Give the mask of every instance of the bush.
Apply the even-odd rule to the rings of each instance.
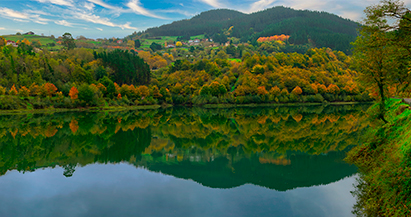
[[[179,104],[184,104],[185,102],[185,98],[183,96],[179,95],[173,95],[172,98],[173,102],[178,105]]]
[[[210,99],[209,103],[212,104],[218,104],[218,98],[214,96]]]
[[[324,95],[324,99],[330,102],[334,102],[335,101],[335,97],[334,94],[331,94],[327,93],[325,94]]]
[[[82,101],[83,101],[84,104],[89,105],[94,105],[93,101],[94,93],[92,88],[87,84],[82,84],[78,89],[78,99]]]
[[[208,97],[205,95],[198,95],[200,96],[195,96],[193,99],[193,104],[198,105],[200,105],[207,104],[208,100]]]
[[[66,108],[72,108],[73,106],[73,105],[70,99],[66,97],[67,98],[64,98],[63,102],[63,106]]]

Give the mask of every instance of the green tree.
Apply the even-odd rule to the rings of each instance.
[[[141,43],[139,39],[138,39],[134,41],[135,43],[135,48],[139,48],[141,45]]]
[[[104,66],[109,66],[115,72],[111,75],[114,81],[115,81],[119,84],[143,84],[148,84],[150,80],[150,69],[148,64],[141,58],[139,56],[127,51],[116,49],[116,50],[109,52],[94,53],[95,58],[103,61]]]
[[[113,81],[106,76],[103,77],[103,78],[98,81],[106,87],[106,91],[102,94],[104,94],[104,96],[112,98],[114,95],[116,91],[115,86]]]
[[[154,42],[152,42],[152,45],[151,43],[150,48],[154,51],[161,50],[161,45]]]
[[[82,84],[78,89],[78,99],[83,101],[87,104],[91,104],[91,103],[93,100],[94,93],[92,88],[87,84]]]
[[[365,86],[370,86],[378,89],[379,107],[378,117],[386,123],[385,114],[385,106],[388,95],[387,88],[392,85],[401,86],[402,90],[408,88],[410,80],[407,67],[410,63],[409,57],[411,56],[409,44],[411,38],[410,29],[411,19],[408,9],[405,8],[403,4],[395,0],[383,0],[380,5],[375,5],[367,7],[365,11],[366,15],[359,35],[354,43],[354,58],[357,69],[361,72],[361,80]]]
[[[66,32],[67,33],[64,33],[62,37],[63,37],[63,43],[64,47],[68,50],[74,49],[76,46],[74,40],[74,39],[71,34]]]

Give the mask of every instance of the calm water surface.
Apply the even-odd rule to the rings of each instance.
[[[134,111],[118,113],[76,113],[44,115],[0,116],[0,205],[0,216],[351,216],[351,210],[355,200],[350,193],[356,177],[356,168],[344,162],[345,153],[360,142],[360,135],[367,126],[364,113],[367,106],[330,106],[324,107],[225,109],[174,108],[154,111]]]

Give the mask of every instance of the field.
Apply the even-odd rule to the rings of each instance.
[[[228,60],[232,61],[241,62],[241,59],[233,58],[229,58]]]
[[[49,50],[57,50],[62,48],[62,46],[56,43],[56,41],[51,38],[52,37],[33,35],[4,35],[3,37],[7,40],[17,41],[22,40],[25,38],[29,41],[31,42],[33,40],[39,40],[42,46],[42,48],[46,48]],[[57,45],[53,47],[51,47],[46,45],[50,43],[54,43]]]
[[[177,40],[177,36],[158,36],[154,38],[162,38],[160,39],[144,39],[143,38],[144,42],[142,42],[141,48],[149,48],[150,45],[154,42],[158,44],[160,44],[164,45],[164,42],[169,41],[175,41]],[[202,35],[192,36],[189,38],[194,39],[202,39],[204,38],[204,34]]]

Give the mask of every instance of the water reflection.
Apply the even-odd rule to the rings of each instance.
[[[164,110],[123,112],[119,113],[76,113],[45,115],[0,116],[0,175],[12,170],[25,172],[43,168],[59,166],[64,168],[63,175],[67,177],[76,176],[76,168],[95,163],[115,163],[126,162],[137,167],[143,167],[151,171],[160,172],[180,178],[193,180],[205,186],[216,188],[231,188],[244,185],[248,183],[282,191],[297,188],[331,183],[352,175],[356,172],[356,168],[343,162],[347,147],[357,144],[360,133],[367,126],[363,112],[367,105],[345,106],[311,107],[243,108],[229,109],[173,108]]]

